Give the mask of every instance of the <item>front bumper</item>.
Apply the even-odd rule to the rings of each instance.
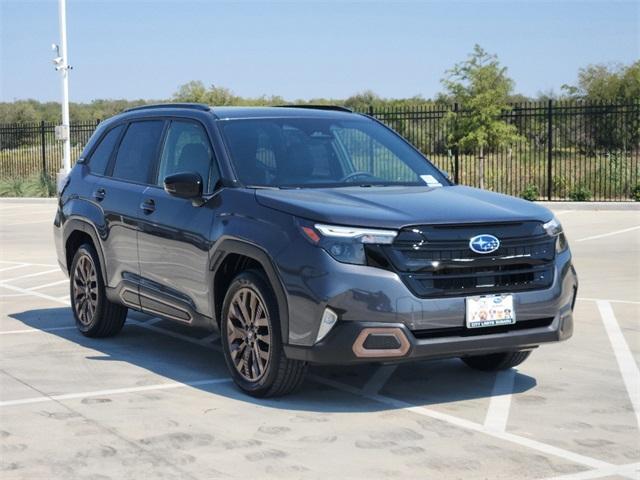
[[[573,314],[570,304],[556,315],[548,326],[541,327],[525,328],[498,333],[482,334],[474,332],[473,336],[456,335],[433,338],[417,338],[403,323],[394,323],[382,324],[378,322],[339,322],[325,339],[311,347],[304,347],[289,345],[284,347],[287,357],[318,364],[345,364],[379,362],[401,362],[428,359],[455,357],[531,349],[545,343],[556,342],[568,339],[573,333]],[[408,350],[404,355],[378,357],[374,356],[362,357],[355,352],[354,345],[361,332],[369,327],[378,330],[384,328],[401,330],[410,344]],[[518,327],[525,327],[528,322],[524,321]]]
[[[466,330],[465,325],[465,297],[419,299],[413,296],[395,274],[380,269],[342,265],[332,265],[341,269],[339,275],[309,277],[305,285],[310,293],[320,292],[322,300],[313,302],[309,296],[290,296],[290,338],[284,348],[287,357],[320,364],[341,364],[375,362],[398,362],[422,359],[455,357],[535,348],[541,344],[567,340],[573,333],[573,309],[578,287],[577,275],[572,265],[570,250],[556,256],[554,281],[550,288],[513,293],[517,318],[516,326],[494,330]],[[398,355],[362,355],[357,342],[363,331],[370,328],[381,329],[399,329],[399,335],[409,343]],[[329,334],[320,342],[313,344],[322,312],[327,306],[338,313],[340,318]],[[326,278],[335,280],[327,283]]]

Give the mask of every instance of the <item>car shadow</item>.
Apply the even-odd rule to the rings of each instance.
[[[142,369],[175,382],[188,383],[214,378],[227,379],[229,375],[217,341],[210,343],[203,341],[211,333],[166,321],[154,323],[153,330],[139,326],[152,318],[134,311],[129,313],[128,320],[120,334],[112,338],[96,339],[84,337],[74,328],[58,328],[74,326],[70,308],[48,308],[29,310],[8,315],[31,329],[48,329],[46,333],[80,346],[87,362],[95,364],[86,370],[96,372],[103,368],[97,363],[108,362],[109,378],[123,376],[123,380],[114,385],[104,384],[99,389],[127,387],[126,372],[122,370],[122,363]],[[488,399],[494,394],[526,392],[536,386],[536,379],[516,371],[513,389],[507,392],[494,392],[495,373],[473,371],[457,359],[400,363],[381,389],[379,393],[416,406],[445,405],[453,402]],[[359,394],[380,366],[372,364],[349,366],[312,366],[307,380],[299,391],[286,397],[271,399],[256,399],[241,392],[230,382],[188,386],[205,392],[271,408],[315,412],[359,412],[389,410],[400,407],[377,401],[369,396]],[[47,364],[52,376],[56,375],[56,365]],[[87,391],[86,385],[80,385],[77,391]],[[58,360],[44,357],[53,364]],[[165,333],[157,332],[160,327]]]

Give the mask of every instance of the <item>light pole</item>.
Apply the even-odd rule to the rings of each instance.
[[[57,181],[58,191],[60,191],[62,185],[71,168],[70,130],[69,109],[69,92],[68,81],[69,71],[72,67],[68,66],[66,23],[66,0],[59,0],[59,17],[60,39],[60,45],[53,44],[52,48],[56,51],[56,56],[53,61],[56,71],[61,72],[62,88],[62,124],[56,128],[56,138],[63,141],[63,167],[57,175]]]

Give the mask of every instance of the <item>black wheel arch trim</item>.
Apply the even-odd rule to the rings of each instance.
[[[214,253],[211,258],[210,264],[211,278],[211,285],[215,285],[215,279],[219,269],[229,254],[239,254],[250,258],[258,262],[262,267],[266,274],[278,302],[278,312],[280,320],[280,326],[283,344],[288,344],[289,328],[289,316],[288,303],[284,287],[271,256],[261,247],[245,240],[241,240],[234,238],[222,238],[217,242],[213,249]],[[223,300],[223,298],[218,298],[214,287],[211,288],[212,296],[211,301],[213,317],[215,318],[215,305],[218,300]]]
[[[69,238],[74,232],[79,231],[85,233],[91,237],[95,249],[98,255],[100,265],[100,269],[103,280],[105,286],[107,286],[107,276],[106,263],[102,249],[102,245],[100,238],[94,225],[84,219],[76,218],[71,218],[66,220],[63,227],[63,238],[64,240],[63,245],[66,263],[65,267],[69,267],[71,259],[66,257],[67,253],[66,248]]]

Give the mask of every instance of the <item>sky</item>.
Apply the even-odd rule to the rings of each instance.
[[[640,58],[640,0],[634,1],[478,1],[386,1],[366,2],[344,1],[320,2],[299,0],[294,2],[202,1],[112,1],[67,0],[71,101],[85,102],[100,98],[168,99],[180,85],[192,80],[227,87],[241,96],[280,95],[289,100],[317,98],[342,98],[369,89],[384,97],[399,98],[421,95],[429,99],[443,90],[440,81],[449,67],[466,58],[476,42],[498,57],[516,83],[516,91],[531,96],[550,91],[559,92],[562,84],[575,84],[578,69],[592,63],[630,63]],[[0,101],[31,98],[43,101],[60,100],[59,75],[53,70],[51,44],[59,39],[57,0],[0,0]]]

